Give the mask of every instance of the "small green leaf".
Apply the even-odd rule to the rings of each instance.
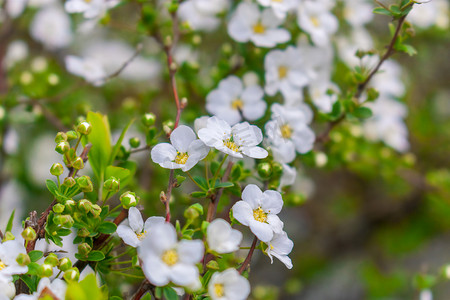
[[[228,188],[233,186],[235,185],[231,182],[219,182],[221,183],[217,183],[215,186],[215,188]]]
[[[373,13],[378,14],[392,16],[392,13],[388,10],[384,8],[380,7],[378,7],[373,10]]]
[[[366,119],[371,117],[372,116],[372,112],[370,108],[364,107],[358,107],[353,113],[353,115],[357,117],[357,118]]]
[[[165,299],[170,300],[177,300],[179,299],[177,294],[173,288],[169,287],[165,287],[163,290],[163,294],[165,298]]]
[[[204,191],[208,190],[208,184],[205,178],[200,176],[194,176],[193,178],[196,183],[200,185],[203,189]]]
[[[41,258],[43,257],[43,252],[38,250],[32,250],[34,251],[30,251],[28,254],[30,258],[31,262],[35,262]]]
[[[46,180],[46,185],[48,190],[56,197],[58,194],[59,196],[59,190],[57,185],[54,181],[50,180]]]
[[[235,181],[239,181],[242,174],[242,166],[239,164],[235,164],[234,166],[233,164],[232,170],[230,176],[230,180]]]
[[[197,198],[201,198],[206,197],[207,193],[205,192],[198,191],[196,192],[191,193],[191,196]]]
[[[100,261],[104,259],[105,259],[105,257],[104,253],[100,251],[94,250],[89,253],[87,259],[89,261]]]
[[[34,275],[40,274],[39,273],[41,268],[39,264],[35,262],[30,262],[32,263],[28,264],[28,270],[27,274]]]
[[[15,214],[15,209],[14,209],[11,214],[6,227],[6,231],[4,232],[11,232],[13,226],[13,222]]]
[[[100,225],[97,230],[102,233],[107,234],[113,234],[117,229],[117,225],[111,222],[105,222],[101,224]]]

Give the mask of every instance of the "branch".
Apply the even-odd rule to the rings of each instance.
[[[243,272],[247,267],[250,263],[251,259],[255,249],[258,238],[255,236],[253,240],[253,242],[246,258],[241,266],[238,271],[241,275]]]
[[[208,209],[206,221],[211,222],[214,218],[216,213],[217,207],[218,204],[223,193],[224,188],[220,188],[217,192],[216,194],[211,196],[211,201]],[[228,162],[227,168],[222,179],[222,182],[226,182],[228,180],[233,164],[232,160]]]

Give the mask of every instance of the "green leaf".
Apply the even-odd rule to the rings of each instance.
[[[41,268],[39,264],[35,262],[30,262],[32,263],[28,264],[28,270],[27,274],[34,275],[40,274],[39,273]]]
[[[43,257],[43,252],[38,250],[32,250],[34,251],[30,251],[28,254],[30,258],[31,262],[35,262],[41,258]]]
[[[404,52],[408,54],[409,56],[413,56],[417,54],[417,50],[412,46],[408,44],[396,44],[395,49],[395,50]]]
[[[67,289],[65,297],[66,300],[104,300],[108,299],[107,292],[103,289],[98,287],[98,284],[96,279],[95,274],[89,274],[81,282],[72,281],[68,283]]]
[[[98,230],[98,232],[106,234],[113,234],[117,229],[117,225],[111,222],[105,222],[101,224],[100,225],[97,230]]]
[[[173,288],[169,287],[165,287],[163,290],[163,294],[165,298],[165,299],[170,300],[177,300],[179,299],[177,294]]]
[[[414,284],[416,288],[420,290],[429,289],[433,287],[436,283],[437,282],[437,278],[435,276],[426,274],[419,274],[414,277]]]
[[[133,118],[126,126],[123,130],[121,134],[112,151],[109,161],[108,165],[112,165],[113,164],[121,145],[126,133],[131,125],[133,124],[134,120]],[[108,178],[110,177],[106,177],[104,178]]]
[[[57,185],[54,181],[47,179],[46,182],[47,189],[52,193],[55,197],[59,195],[59,190]]]
[[[37,281],[37,277],[35,276],[21,276],[22,281],[25,283],[30,290],[31,292],[35,292],[37,290],[37,286],[38,282]]]
[[[87,259],[89,261],[100,261],[106,258],[103,252],[96,250],[89,252]]]
[[[59,229],[57,231],[58,236],[67,236],[71,234],[73,232],[69,229],[63,228]]]
[[[353,115],[357,117],[357,118],[366,119],[371,117],[372,116],[372,112],[370,108],[364,107],[358,107],[353,113]]]
[[[378,14],[392,16],[392,13],[388,10],[384,8],[380,7],[378,7],[373,10],[373,13]]]
[[[219,182],[221,183],[217,183],[215,186],[215,188],[228,188],[233,186],[235,185],[231,182]]]
[[[14,209],[11,214],[8,221],[5,232],[11,232],[13,225],[14,218],[15,214],[15,209]]]
[[[92,128],[91,132],[88,136],[88,141],[93,145],[89,153],[89,162],[93,170],[95,175],[99,181],[103,176],[110,159],[112,151],[111,142],[111,137],[109,123],[107,117],[102,115],[99,113],[89,112],[87,116],[87,121],[91,124]]]
[[[191,196],[197,198],[201,198],[206,197],[207,193],[202,191],[202,192],[200,191],[195,192],[191,193]]]
[[[232,170],[230,176],[230,180],[234,181],[238,181],[240,178],[242,174],[242,166],[239,164],[235,164],[234,166],[233,164]]]
[[[141,300],[151,300],[151,296],[150,292],[147,292],[142,298],[141,296]]]
[[[208,190],[208,185],[207,181],[204,177],[198,176],[194,176],[193,178],[196,183],[202,187],[204,191]]]

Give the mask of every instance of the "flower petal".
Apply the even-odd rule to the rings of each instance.
[[[153,161],[154,162],[160,164],[166,162],[170,162],[174,160],[177,154],[177,151],[171,144],[167,143],[160,143],[153,147],[152,151],[151,152],[151,157]]]
[[[174,129],[170,136],[170,139],[171,143],[175,148],[177,150],[182,153],[183,153],[187,152],[190,145],[193,141],[197,139],[195,132],[189,127],[184,125],[181,125]]]
[[[117,227],[117,231],[116,231],[118,235],[123,241],[126,244],[133,247],[138,247],[140,243],[140,242],[135,232],[128,226],[122,224]]]
[[[144,228],[144,224],[142,216],[140,211],[135,207],[130,207],[129,211],[128,212],[128,216],[129,224],[132,230],[137,233],[141,233],[142,232]]]
[[[254,219],[253,218],[253,211],[251,207],[247,202],[243,201],[238,201],[233,205],[232,209],[233,213],[233,217],[241,223],[242,225],[249,226],[249,222]]]

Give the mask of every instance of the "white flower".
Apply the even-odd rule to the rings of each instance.
[[[220,23],[220,19],[215,15],[229,8],[230,2],[229,0],[188,0],[182,2],[179,6],[177,12],[179,19],[188,24],[193,30],[208,31],[212,31],[216,29]]]
[[[212,300],[246,300],[250,293],[250,285],[248,281],[245,277],[241,276],[237,270],[233,268],[231,268],[221,272],[217,272],[213,274],[208,284],[208,293]]]
[[[380,68],[380,69],[371,80],[371,86],[375,88],[380,94],[385,95],[397,97],[401,97],[405,92],[405,88],[404,84],[401,79],[402,74],[402,70],[399,64],[392,60],[386,60]]]
[[[131,207],[128,212],[128,219],[129,225],[122,224],[117,227],[117,233],[124,243],[133,247],[138,247],[141,243],[142,239],[146,236],[151,226],[158,223],[165,223],[165,218],[156,216],[150,217],[144,222],[141,214],[139,210],[135,207]]]
[[[43,44],[47,48],[51,50],[63,48],[69,45],[72,40],[72,35],[70,19],[68,15],[60,8],[56,6],[49,6],[43,8],[37,12],[30,26],[30,33],[33,38]]]
[[[330,12],[328,7],[324,3],[317,1],[305,0],[300,4],[298,11],[298,24],[300,28],[304,31],[309,34],[315,45],[324,46],[329,43],[330,36],[337,31],[338,27],[338,22],[336,17]]]
[[[277,28],[283,23],[282,19],[277,18],[272,9],[266,9],[261,13],[256,3],[243,3],[239,4],[228,25],[228,32],[231,37],[238,42],[245,42],[252,41],[257,46],[270,48],[282,43],[289,41],[291,37],[289,31],[283,28]]]
[[[433,294],[431,290],[429,289],[424,289],[420,291],[419,300],[433,300]]]
[[[309,87],[309,91],[311,99],[314,104],[321,112],[326,113],[331,113],[333,105],[337,100],[338,97],[336,93],[328,93],[329,90],[337,90],[336,86],[330,82],[317,81],[319,82],[313,82]]]
[[[284,50],[272,50],[266,55],[264,63],[265,67],[265,82],[266,80],[265,90],[268,95],[273,96],[279,91],[283,94],[284,97],[289,99],[302,97],[302,88],[308,84],[309,78],[304,68],[304,64],[302,56],[300,52],[297,48],[291,46]]]
[[[150,228],[150,232],[144,239],[138,249],[139,256],[142,260],[142,267],[145,275],[150,282],[157,286],[163,286],[171,282],[177,285],[192,288],[196,288],[200,285],[199,278],[199,271],[195,264],[199,262],[203,258],[204,248],[202,240],[185,240],[177,241],[177,234],[175,229],[171,223],[162,223],[160,224],[155,224]]]
[[[13,0],[11,1],[7,1],[6,4],[6,8],[5,6],[6,11],[10,17],[14,19],[15,18],[19,17],[25,9],[27,4],[27,0]]]
[[[291,259],[288,256],[292,250],[294,245],[292,241],[288,237],[285,231],[281,233],[275,233],[272,240],[267,243],[268,247],[266,251],[271,260],[271,263],[273,263],[273,256],[280,260],[289,270],[293,267]]]
[[[194,126],[195,132],[199,133],[198,132],[199,130],[203,128],[206,128],[207,124],[208,121],[210,117],[208,116],[204,116],[197,118],[194,122]]]
[[[295,158],[295,152],[303,154],[312,150],[315,140],[315,135],[308,125],[311,121],[312,117],[312,113],[308,106],[304,104],[297,107],[283,106],[277,103],[276,103],[271,106],[272,114],[272,120],[266,123],[265,128],[267,137],[267,141],[270,145],[275,159],[276,160],[282,163],[291,163]]]
[[[45,277],[39,281],[37,291],[30,295],[21,294],[14,298],[16,300],[31,300],[46,299],[48,296],[52,299],[65,299],[65,297],[67,286],[66,282],[60,279],[55,279],[51,282],[49,278]]]
[[[264,93],[261,87],[257,85],[248,86],[244,88],[242,81],[237,76],[230,76],[220,81],[218,88],[210,92],[207,96],[206,109],[212,114],[226,121],[231,125],[234,125],[242,120],[241,112],[245,119],[252,121],[259,119],[264,115],[267,105],[263,99]]]
[[[213,221],[209,225],[207,229],[207,241],[210,249],[220,254],[224,253],[228,253],[232,252],[237,251],[242,240],[242,234],[239,230],[232,229],[231,225],[227,221],[218,218]]]
[[[233,205],[232,209],[233,213],[233,217],[243,225],[248,226],[258,239],[264,242],[268,242],[273,239],[274,233],[281,233],[284,225],[277,215],[281,210],[283,205],[283,201],[280,193],[272,190],[267,190],[263,193],[255,184],[248,184],[242,193],[242,200]]]
[[[8,282],[12,280],[13,275],[23,274],[27,272],[29,268],[26,266],[21,266],[17,263],[16,259],[19,254],[27,254],[26,250],[22,243],[17,240],[10,240],[0,244],[0,281],[4,282]]]
[[[0,281],[0,300],[7,300],[11,299],[15,296],[16,292],[15,286],[13,282],[11,281]]]
[[[160,143],[153,148],[151,152],[151,157],[154,162],[159,164],[161,167],[171,169],[180,169],[185,172],[189,171],[193,167],[201,160],[205,158],[209,152],[209,149],[201,140],[197,139],[196,135],[192,129],[184,125],[182,125],[173,130],[170,136],[171,144],[167,143]]]
[[[299,0],[257,0],[259,4],[265,7],[271,7],[273,10],[276,16],[281,19],[285,19],[287,13],[293,9],[296,8],[299,3]]]
[[[66,67],[69,72],[80,77],[84,78],[87,82],[91,83],[96,86],[99,86],[103,84],[106,77],[105,72],[100,64],[96,60],[89,58],[83,58],[70,55],[65,57],[65,61]]]
[[[237,158],[243,158],[244,156],[261,159],[267,157],[268,153],[265,149],[256,146],[261,143],[263,138],[261,130],[257,127],[246,122],[236,124],[232,127],[225,121],[214,116],[208,119],[206,128],[200,129],[198,133],[199,137],[206,145]]]
[[[282,166],[283,169],[282,172],[278,189],[278,191],[281,191],[284,186],[289,186],[293,184],[294,183],[297,176],[297,171],[295,167],[292,167],[287,164],[283,163]]]
[[[422,1],[425,3],[414,5],[410,13],[408,15],[406,19],[414,25],[425,29],[435,25],[440,28],[445,29],[449,28],[449,4],[447,0],[434,0],[430,1]]]
[[[90,19],[103,16],[108,9],[114,7],[120,2],[116,0],[68,0],[65,4],[65,10],[69,13],[83,13],[84,18]]]
[[[28,47],[28,46],[25,41],[19,40],[15,40],[8,45],[7,52],[4,58],[4,59],[3,63],[7,70],[8,69],[12,67],[17,63],[27,58],[29,52]]]
[[[366,0],[345,0],[344,3],[344,7],[343,12],[344,20],[354,27],[361,27],[368,23],[372,20],[374,15],[372,11],[373,11],[373,5]]]

